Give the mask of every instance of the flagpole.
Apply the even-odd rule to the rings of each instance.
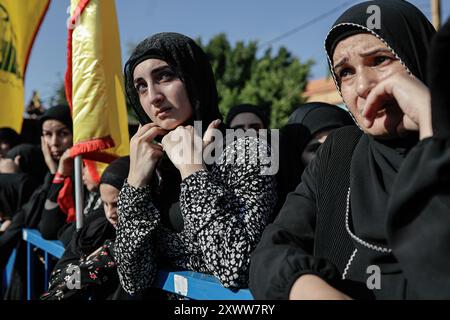
[[[82,171],[82,157],[83,156],[79,155],[75,157],[74,165],[75,169],[75,197],[76,219],[76,228],[78,232],[83,226],[83,198],[84,198],[83,194]]]

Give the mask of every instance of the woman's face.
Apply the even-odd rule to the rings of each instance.
[[[396,73],[401,72],[407,73],[406,69],[390,50],[383,42],[373,35],[372,34],[357,34],[344,39],[338,43],[332,57],[334,70],[338,83],[340,83],[341,90],[344,101],[355,118],[361,128],[370,135],[387,138],[399,136],[403,132],[397,132],[396,128],[402,119],[403,114],[395,101],[387,102],[385,106],[378,114],[374,122],[373,126],[369,129],[364,126],[362,114],[369,93],[378,83]]]
[[[73,142],[73,137],[72,133],[67,126],[58,120],[51,119],[44,121],[42,129],[44,138],[50,149],[51,155],[54,160],[58,161],[61,157],[64,152],[72,146]]]
[[[118,219],[117,210],[117,203],[119,194],[119,190],[111,185],[104,183],[100,185],[100,193],[104,208],[105,215],[108,221],[115,227],[116,227]]]
[[[82,170],[82,179],[84,184],[89,192],[91,192],[97,190],[98,186],[98,184],[93,178],[87,166],[84,166]]]
[[[191,118],[193,111],[184,84],[165,61],[158,59],[147,59],[140,63],[135,67],[133,76],[134,80],[134,85],[142,107],[153,122],[162,128],[167,130],[171,130],[181,125]]]
[[[261,119],[255,114],[251,112],[244,112],[236,115],[232,120],[230,124],[230,128],[233,129],[241,129],[245,130],[252,129],[257,130],[264,129],[264,125]]]
[[[303,151],[301,156],[301,160],[302,162],[305,167],[316,157],[316,153],[318,149],[325,141],[327,137],[332,130],[333,129],[326,129],[315,134],[305,147]]]

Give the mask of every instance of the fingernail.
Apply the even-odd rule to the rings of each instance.
[[[222,122],[220,121],[222,120],[218,119],[216,120],[215,121],[215,125],[218,125]]]

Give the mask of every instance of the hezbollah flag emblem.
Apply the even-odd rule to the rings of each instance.
[[[50,0],[33,0],[32,2],[27,0],[0,0],[0,105],[0,127],[11,127],[20,133],[21,129],[24,109],[24,77],[28,60],[35,37],[45,14],[49,6]]]

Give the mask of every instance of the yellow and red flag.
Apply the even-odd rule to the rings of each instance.
[[[106,164],[118,157],[129,154],[129,146],[128,123],[121,62],[121,54],[119,33],[114,0],[72,0],[70,11],[71,17],[68,23],[69,30],[68,41],[68,67],[66,75],[66,94],[72,111],[74,139],[74,145],[71,150],[71,156],[83,155],[83,159],[94,179],[98,180]]]
[[[0,110],[0,127],[10,127],[19,132],[21,131],[25,101],[24,100],[24,78],[26,71],[28,61],[35,38],[49,6],[51,0],[0,0]]]

